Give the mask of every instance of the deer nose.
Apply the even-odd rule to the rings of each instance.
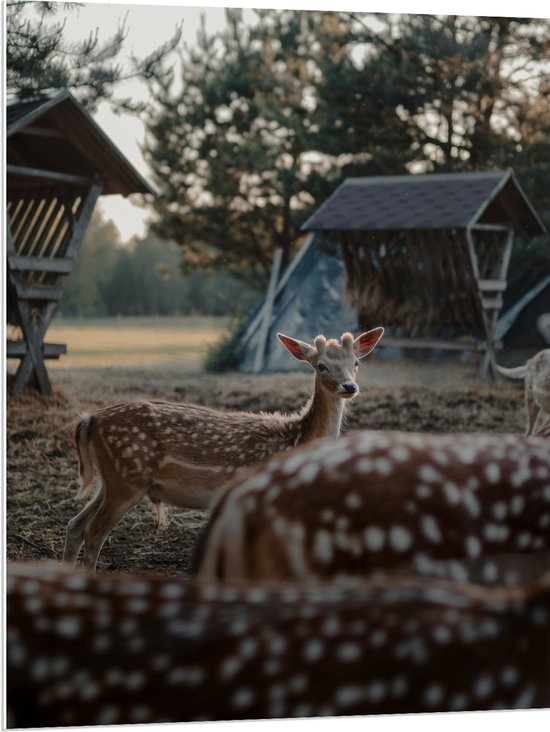
[[[350,394],[354,394],[358,391],[358,387],[356,383],[349,381],[342,383],[342,387],[346,393]]]

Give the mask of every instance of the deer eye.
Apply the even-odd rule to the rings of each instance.
[[[327,372],[328,372],[329,369],[328,368],[324,363],[320,362],[317,364],[317,368],[320,373]]]
[[[354,364],[355,367],[358,367],[360,364],[359,360],[356,360]]]

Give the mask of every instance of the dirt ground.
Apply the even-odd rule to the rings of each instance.
[[[313,379],[308,369],[290,374],[251,375],[235,374],[220,376],[199,374],[195,366],[175,364],[148,365],[132,368],[86,369],[60,369],[50,374],[55,388],[53,396],[45,397],[32,392],[7,398],[7,453],[6,458],[7,492],[7,558],[12,560],[59,559],[62,555],[66,524],[84,505],[75,499],[78,485],[76,456],[72,443],[72,428],[81,415],[115,402],[139,398],[151,398],[191,402],[227,409],[293,411],[302,406],[309,394]],[[524,432],[525,421],[522,383],[477,384],[475,365],[386,362],[375,359],[360,368],[359,380],[361,393],[352,404],[347,429],[391,429],[427,432]],[[108,537],[100,557],[99,568],[109,571],[150,571],[176,576],[188,570],[194,545],[206,515],[203,511],[170,509],[168,523],[157,538],[155,513],[151,504],[144,502],[126,516]]]

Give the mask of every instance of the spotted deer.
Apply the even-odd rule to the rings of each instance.
[[[7,710],[9,727],[45,727],[301,717],[550,707],[550,573],[547,569],[511,586],[452,582],[424,575],[383,577],[307,585],[214,584],[194,579],[178,581],[152,576],[93,575],[43,563],[7,566]]]
[[[350,333],[344,333],[339,341],[318,335],[311,344],[278,333],[279,342],[297,359],[309,363],[315,371],[313,393],[301,411],[288,415],[277,413],[224,412],[197,405],[156,401],[140,401],[118,404],[101,409],[78,423],[75,439],[78,453],[81,485],[77,497],[83,497],[91,490],[94,476],[99,477],[99,490],[81,512],[68,523],[63,560],[74,563],[84,543],[84,565],[94,567],[106,536],[133,506],[147,496],[157,508],[160,523],[162,503],[191,508],[206,508],[215,492],[241,467],[257,463],[269,456],[323,436],[336,437],[340,435],[346,402],[359,393],[356,377],[359,362],[375,348],[383,333],[383,328],[377,327],[354,338]]]
[[[194,571],[208,579],[268,581],[325,579],[346,575],[364,575],[377,569],[426,564],[433,560],[458,560],[509,552],[537,552],[550,548],[550,449],[546,437],[521,438],[516,435],[462,434],[442,435],[384,431],[357,431],[333,443],[321,440],[287,455],[275,456],[260,469],[230,481],[213,506],[194,558]],[[464,577],[459,562],[455,563],[456,579]]]
[[[544,424],[550,420],[550,347],[539,352],[523,365],[515,368],[507,368],[497,365],[498,372],[510,379],[525,379],[525,402],[527,417],[526,435],[532,434],[539,419]]]

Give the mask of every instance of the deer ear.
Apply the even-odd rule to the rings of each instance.
[[[353,345],[355,353],[358,359],[361,359],[367,356],[376,346],[384,333],[384,327],[378,327],[363,333],[354,340]]]
[[[277,337],[282,344],[296,359],[309,362],[316,350],[308,343],[292,338],[278,332]]]

